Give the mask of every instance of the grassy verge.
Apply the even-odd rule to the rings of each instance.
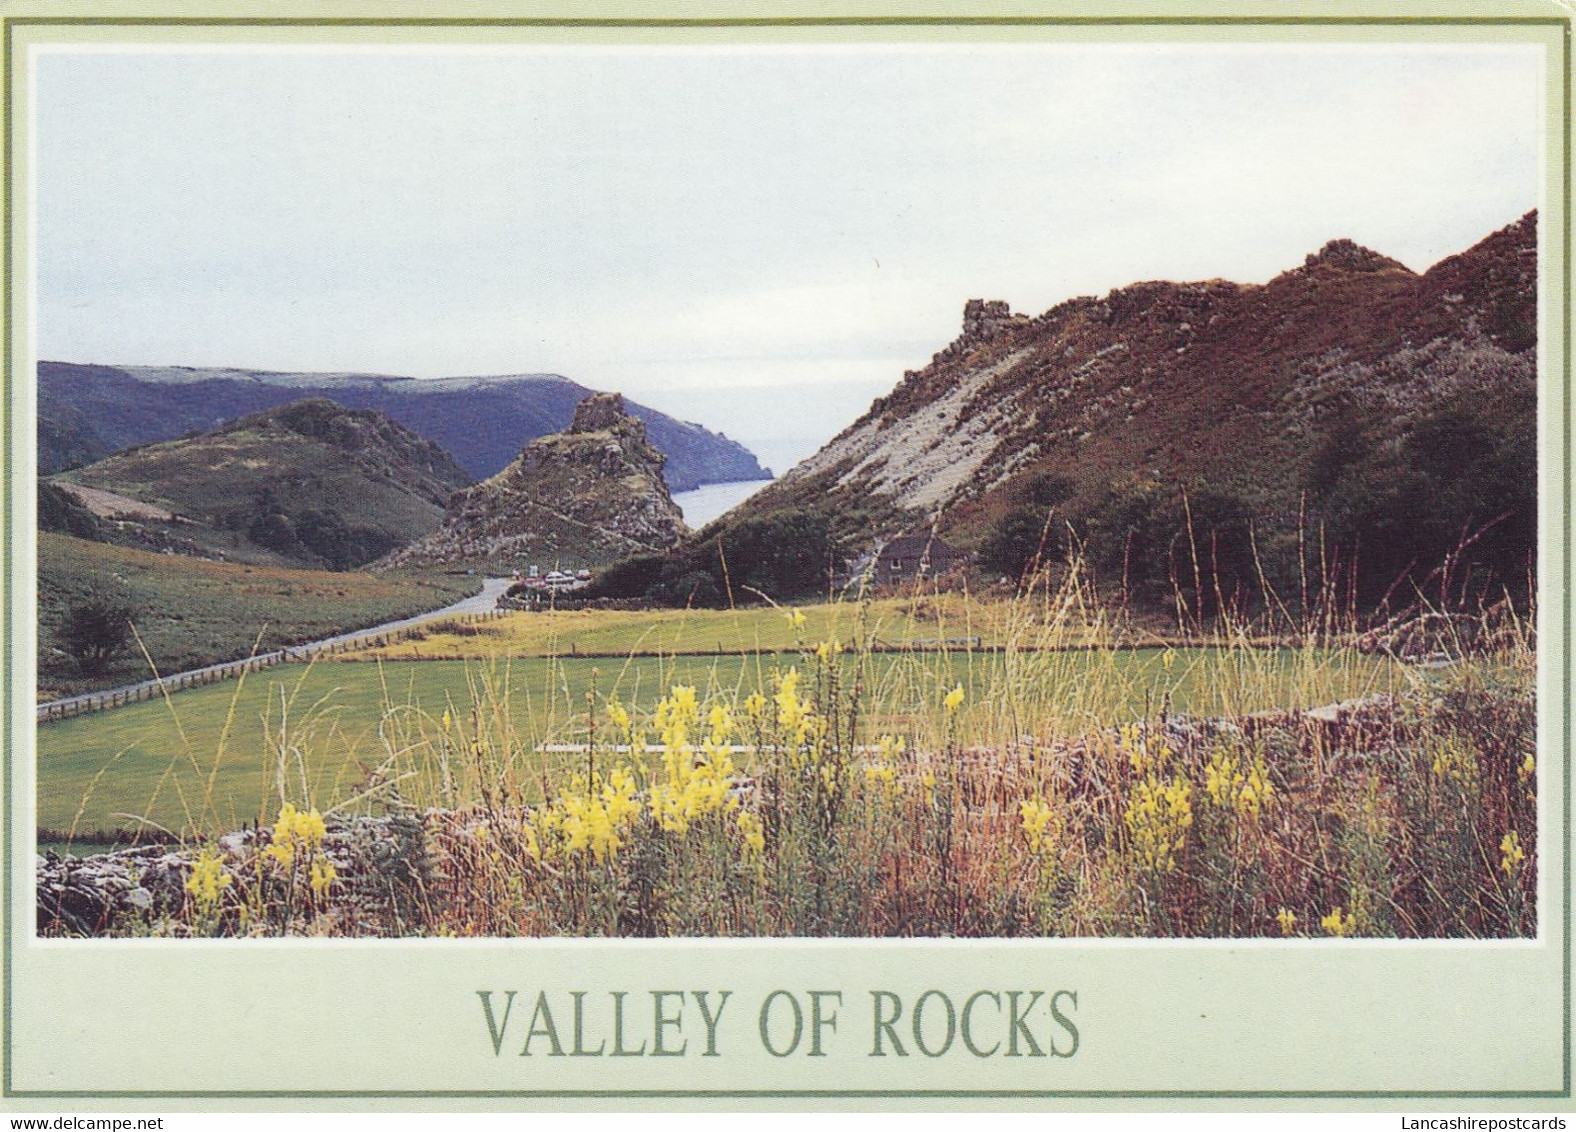
[[[285,644],[317,639],[446,605],[479,589],[478,579],[452,576],[382,575],[312,571],[200,561],[42,533],[38,536],[39,698],[47,699],[149,679],[153,672],[134,644],[100,673],[83,675],[61,651],[55,634],[66,607],[94,593],[105,594],[135,610],[137,630],[159,672],[171,672],[239,658]]]

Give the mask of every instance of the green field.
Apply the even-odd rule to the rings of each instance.
[[[450,740],[458,746],[478,728],[503,739],[528,782],[558,776],[567,760],[580,767],[583,756],[538,754],[539,743],[582,742],[586,735],[586,698],[594,683],[599,706],[612,694],[644,715],[673,684],[692,684],[735,703],[759,687],[769,691],[772,665],[798,665],[810,691],[817,662],[805,654],[630,659],[536,658],[491,661],[337,662],[285,666],[250,675],[244,681],[193,689],[159,700],[43,725],[38,728],[38,822],[52,831],[135,829],[143,818],[173,832],[236,829],[278,808],[273,785],[282,767],[297,797],[305,790],[324,809],[356,795],[380,765],[415,773],[401,785],[409,801],[437,804],[433,751],[445,741],[441,720],[447,709],[456,722]],[[968,698],[956,724],[965,743],[1003,743],[1023,734],[1070,732],[1160,713],[1230,714],[1313,705],[1389,689],[1400,679],[1395,665],[1351,652],[1239,649],[1177,649],[1168,668],[1161,650],[1100,649],[1016,654],[916,652],[868,655],[861,666],[845,654],[837,671],[846,688],[860,680],[867,731],[909,734],[919,743],[937,741],[937,705],[945,690],[961,682]]]
[[[523,612],[481,625],[446,631],[441,624],[429,626],[425,632],[386,646],[361,650],[362,655],[388,660],[455,659],[570,655],[616,656],[791,651],[804,644],[836,639],[848,644],[858,639],[879,646],[901,646],[909,642],[972,638],[983,644],[1002,644],[1025,632],[1026,603],[969,601],[960,595],[944,594],[917,598],[830,602],[787,609],[763,606],[724,610],[676,609],[629,611],[588,609]],[[1049,634],[1031,623],[1027,628],[1036,642],[1087,643],[1087,636],[1070,632]]]
[[[478,578],[318,571],[212,562],[160,554],[42,532],[38,538],[38,695],[41,700],[146,680],[154,674],[134,643],[101,674],[83,675],[59,649],[55,630],[67,606],[96,592],[131,608],[139,635],[160,672],[168,673],[241,658],[286,644],[313,640],[442,607],[479,590]]]

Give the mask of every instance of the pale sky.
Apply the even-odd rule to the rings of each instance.
[[[1529,46],[1043,46],[1028,47],[292,50],[51,52],[37,57],[36,134],[39,357],[80,362],[366,372],[421,376],[553,371],[728,432],[780,472],[816,448],[956,335],[966,298],[1004,299],[1026,314],[1143,279],[1267,281],[1334,237],[1351,237],[1420,271],[1538,206],[1541,185],[1542,51]]]

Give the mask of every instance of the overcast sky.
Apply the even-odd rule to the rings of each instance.
[[[1542,54],[1533,47],[983,47],[979,48],[410,50],[50,53],[37,59],[38,353],[62,361],[372,372],[421,376],[550,371],[613,390],[742,439],[779,471],[812,451],[956,334],[967,297],[999,298],[1028,313],[1145,278],[1267,280],[1334,237],[1351,237],[1420,271],[1518,217],[1539,202]]]

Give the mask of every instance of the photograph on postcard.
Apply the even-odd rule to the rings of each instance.
[[[1520,43],[1173,43],[49,47],[31,63],[36,382],[36,934],[53,938],[808,937],[1506,940],[1539,936],[1539,281],[1547,77],[1542,46]]]

